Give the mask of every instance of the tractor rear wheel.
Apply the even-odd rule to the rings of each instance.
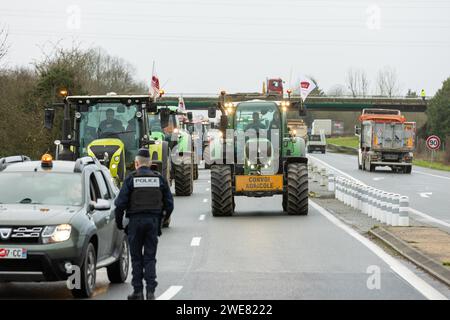
[[[199,174],[198,168],[198,164],[194,164],[194,166],[193,170],[194,170],[193,174],[193,178],[194,180],[198,180]]]
[[[211,196],[212,216],[230,216],[234,213],[234,209],[235,205],[232,187],[232,175],[230,166],[218,165],[212,165],[211,168]]]
[[[179,164],[174,165],[174,169],[175,191],[176,196],[190,196],[193,191],[193,166],[190,164]]]
[[[302,163],[289,163],[288,166],[288,179],[287,202],[287,213],[290,215],[308,215],[308,173],[306,165]]]

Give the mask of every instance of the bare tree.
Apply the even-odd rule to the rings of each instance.
[[[346,85],[353,97],[360,96],[365,96],[368,94],[369,88],[369,81],[366,74],[364,70],[360,69],[357,69],[351,68],[347,71],[346,80]]]
[[[328,97],[329,96],[336,97],[345,96],[346,92],[346,90],[345,86],[341,85],[334,85],[334,86],[330,88],[327,92]]]
[[[8,33],[6,29],[5,28],[1,28],[0,31],[0,60],[7,54],[9,47],[7,42],[8,38]]]
[[[391,97],[400,95],[400,86],[397,73],[395,69],[387,66],[379,70],[377,77],[377,87],[379,95]]]

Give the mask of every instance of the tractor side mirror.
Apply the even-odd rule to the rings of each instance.
[[[227,129],[228,125],[228,117],[226,115],[222,115],[220,119],[220,129],[221,131],[225,131]]]
[[[208,110],[208,117],[211,118],[216,118],[216,107],[209,107]]]
[[[51,130],[53,126],[54,119],[55,113],[55,109],[51,108],[46,108],[44,111],[44,127],[47,129]]]
[[[161,129],[162,128],[167,128],[169,124],[170,112],[168,109],[161,109],[160,112]]]
[[[156,113],[157,111],[157,107],[156,103],[152,102],[148,103],[150,104],[147,104],[146,108],[148,113]]]
[[[193,113],[191,112],[187,112],[187,116],[189,121],[192,122],[193,118]]]
[[[355,134],[356,136],[360,136],[361,132],[361,127],[360,127],[356,125],[355,126]]]

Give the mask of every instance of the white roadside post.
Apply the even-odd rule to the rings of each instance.
[[[409,198],[406,196],[402,196],[400,197],[399,206],[399,226],[409,226]]]
[[[373,187],[369,187],[368,196],[368,216],[372,218],[374,217],[374,193],[375,189]]]
[[[341,181],[340,177],[336,177],[335,180],[335,198],[340,201],[340,196],[341,188],[340,179]]]
[[[328,176],[328,191],[331,192],[335,192],[336,185],[335,184],[335,178],[333,173],[331,171]]]
[[[324,168],[323,167],[320,171],[320,186],[326,186],[327,175],[326,174],[326,169]]]
[[[349,200],[348,191],[348,180],[346,179],[344,179],[343,184],[343,201],[345,205],[348,205],[348,198]]]
[[[352,181],[350,185],[350,189],[351,201],[350,205],[352,208],[356,208],[356,183],[355,183]]]
[[[400,195],[398,194],[394,194],[393,197],[392,216],[392,226],[399,226],[399,213]]]
[[[314,165],[313,166],[313,170],[312,168],[313,172],[313,182],[318,182],[318,170],[319,170],[318,166]]]
[[[389,199],[388,198],[388,193],[383,191],[382,195],[381,212],[381,222],[383,223],[387,223],[387,204]]]
[[[362,186],[362,212],[367,215],[368,213],[368,193],[369,187],[365,186]]]
[[[393,207],[393,202],[394,194],[392,193],[388,193],[387,207],[386,214],[386,224],[388,225],[392,225]]]
[[[376,205],[375,218],[376,220],[381,222],[381,207],[382,199],[381,201],[382,191],[377,189],[376,194]]]

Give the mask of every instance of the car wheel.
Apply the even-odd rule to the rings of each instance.
[[[124,237],[122,242],[120,254],[119,259],[111,265],[107,267],[107,272],[108,278],[111,283],[121,283],[125,282],[128,276],[130,256],[129,253],[129,247],[128,242],[126,237]]]
[[[89,243],[86,249],[84,260],[80,270],[81,275],[80,283],[80,287],[72,289],[72,295],[76,298],[87,298],[91,297],[95,289],[96,283],[96,252],[94,247],[92,243]]]

